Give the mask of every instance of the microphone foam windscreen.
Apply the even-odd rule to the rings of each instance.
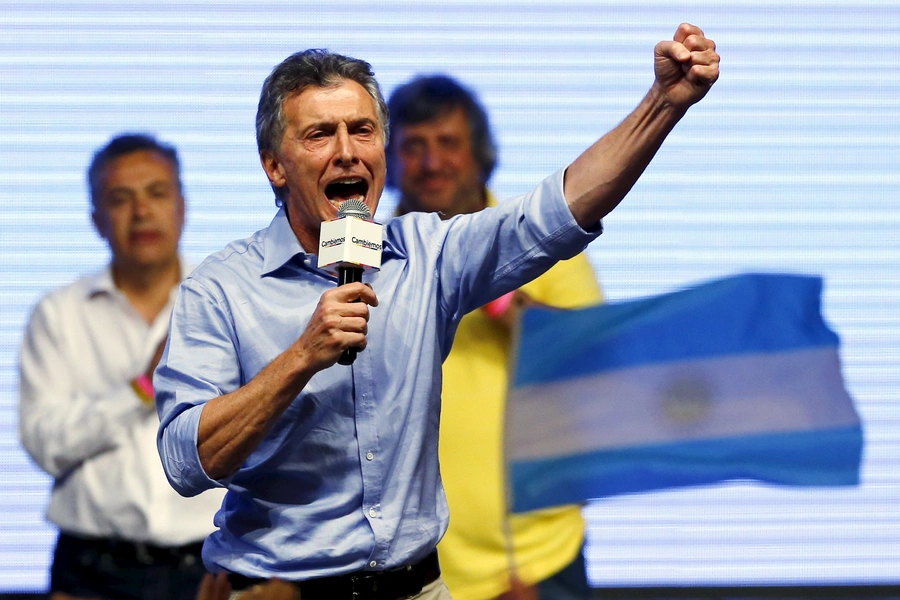
[[[371,213],[367,205],[362,201],[354,198],[343,201],[339,206],[338,211],[338,218],[353,217],[365,220],[371,220]]]

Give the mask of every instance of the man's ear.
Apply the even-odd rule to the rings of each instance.
[[[178,206],[177,208],[179,220],[179,232],[183,232],[185,224],[186,210],[186,202],[184,196],[179,192],[178,199]]]
[[[100,215],[96,209],[91,212],[91,217],[92,223],[99,236],[103,239],[108,241],[108,236],[107,223],[102,215]]]
[[[274,152],[265,149],[260,155],[261,164],[271,184],[275,187],[279,188],[284,187],[287,183],[283,166]]]

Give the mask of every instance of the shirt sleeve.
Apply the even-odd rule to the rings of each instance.
[[[167,347],[154,375],[157,409],[160,419],[157,443],[164,470],[172,486],[183,496],[194,496],[207,489],[225,486],[231,479],[213,480],[207,476],[201,464],[197,447],[200,416],[204,406],[209,400],[237,390],[241,385],[241,370],[237,350],[232,318],[224,303],[206,287],[191,278],[182,283],[172,314]]]
[[[602,232],[601,223],[587,232],[577,224],[565,200],[563,189],[564,168],[546,179],[527,195],[469,215],[463,215],[450,221],[444,238],[439,266],[441,286],[440,296],[443,309],[455,319],[536,278],[559,261],[575,256]]]
[[[49,297],[42,300],[34,310],[25,331],[19,357],[20,387],[19,434],[23,446],[40,467],[55,478],[61,477],[88,459],[116,448],[124,442],[132,426],[148,416],[149,408],[142,404],[126,381],[100,395],[89,395],[78,390],[73,375],[79,368],[78,358],[64,338],[60,308]],[[91,352],[92,348],[78,348],[82,352]]]
[[[581,308],[598,304],[603,301],[603,295],[594,270],[585,253],[581,253],[570,259],[560,261],[540,277],[520,288],[535,301],[554,307],[568,309]]]

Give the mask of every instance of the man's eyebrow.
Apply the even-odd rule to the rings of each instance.
[[[353,126],[366,125],[376,125],[378,122],[368,117],[362,117],[351,121],[350,120],[349,125]]]
[[[136,193],[140,186],[136,187],[132,185],[125,184],[121,184],[106,189],[104,193],[109,194],[127,193],[132,194]],[[172,187],[174,183],[166,179],[155,179],[143,185],[143,189],[147,189],[157,187]]]
[[[336,129],[337,125],[343,120],[330,121],[332,120],[321,120],[309,124],[301,131],[306,132],[317,129],[328,130]],[[347,122],[349,128],[357,127],[363,125],[377,125],[377,121],[368,117],[361,117]]]
[[[107,195],[126,193],[133,194],[135,191],[133,187],[126,185],[118,185],[112,187],[106,188],[103,193]]]
[[[170,185],[174,182],[167,178],[160,177],[162,178],[155,179],[146,184],[147,186],[160,185]]]
[[[159,179],[161,180],[156,180],[149,183],[145,186],[145,189],[157,190],[160,189],[168,190],[173,189],[177,189],[178,185],[174,182],[166,179]]]

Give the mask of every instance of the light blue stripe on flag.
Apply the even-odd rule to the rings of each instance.
[[[732,277],[659,297],[575,311],[530,310],[524,315],[514,378],[508,398],[506,446],[515,512],[618,494],[746,478],[786,485],[850,485],[858,483],[862,438],[861,424],[841,378],[837,337],[825,324],[820,312],[821,278],[757,274]]]

